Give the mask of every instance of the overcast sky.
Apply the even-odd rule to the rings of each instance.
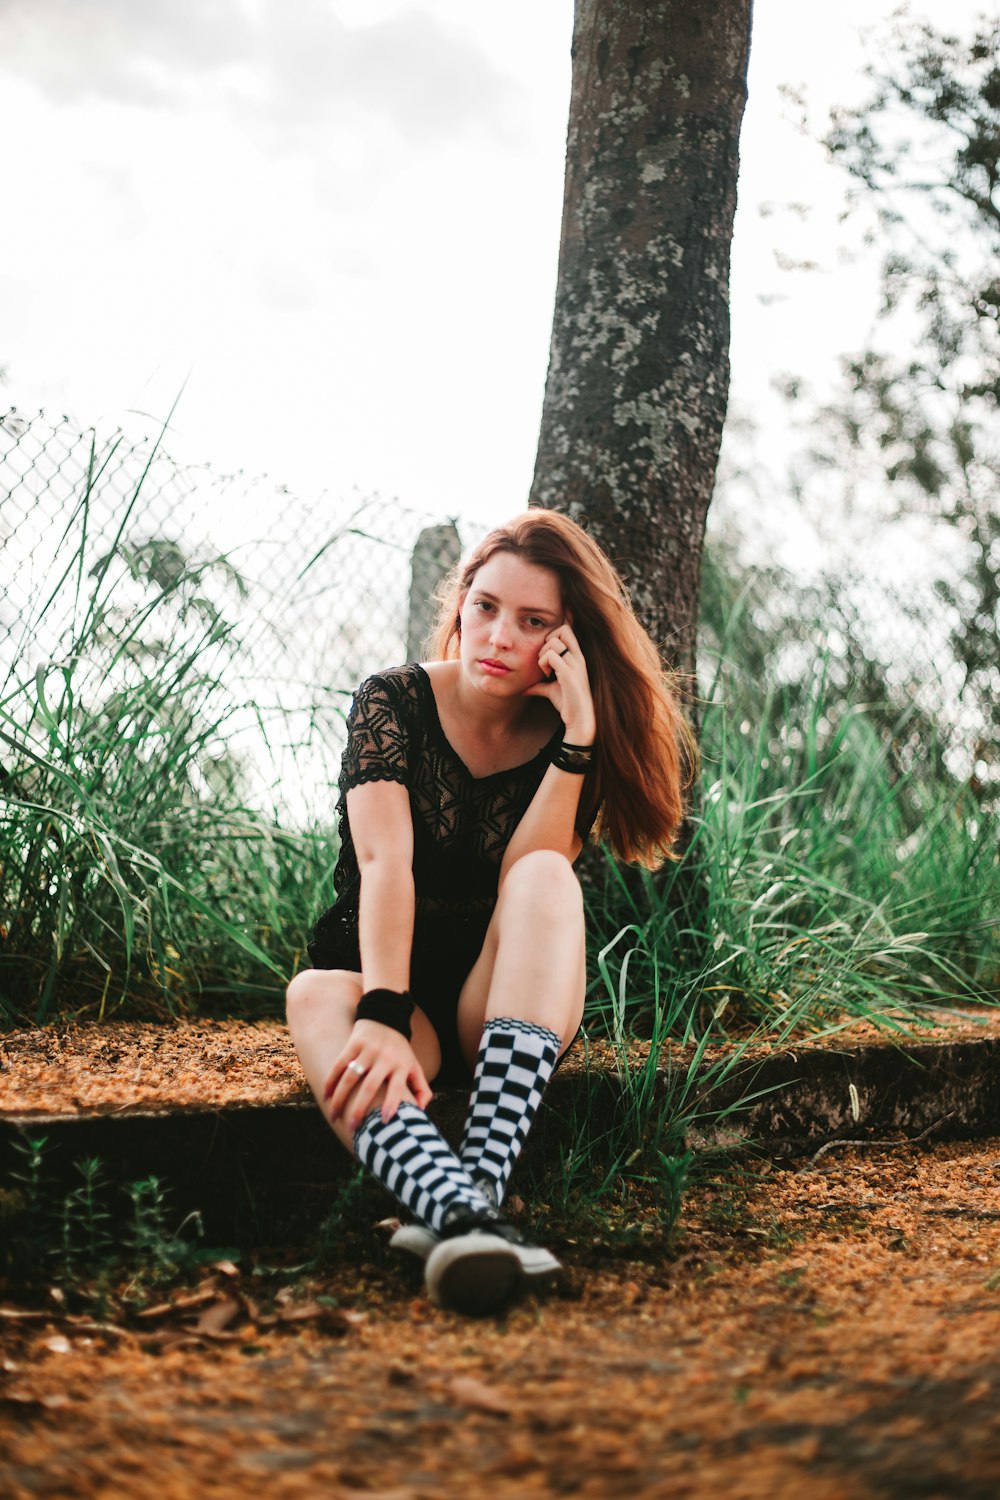
[[[178,457],[269,474],[299,491],[379,492],[431,513],[500,518],[522,507],[530,481],[546,367],[558,244],[572,25],[572,0],[152,0],[0,0],[0,131],[5,142],[0,303],[6,402],[139,429],[164,416],[189,375],[167,447]],[[858,97],[862,28],[893,8],[883,0],[840,0],[836,6],[757,0],[733,274],[733,406],[759,416],[773,445],[779,420],[765,399],[772,374],[796,370],[822,384],[869,324],[875,307],[870,266],[843,259],[837,177],[793,126],[779,88],[805,86],[818,121],[829,104]],[[783,271],[778,259],[814,262],[814,270]],[[952,21],[976,8],[953,0]]]

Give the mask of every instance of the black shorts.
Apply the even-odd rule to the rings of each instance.
[[[469,1087],[473,1076],[460,1048],[457,1026],[457,1009],[462,987],[481,952],[491,912],[460,917],[420,918],[415,925],[410,974],[410,995],[416,1005],[428,1016],[438,1038],[441,1051],[441,1066],[430,1083],[439,1087]],[[338,916],[333,907],[317,921],[307,946],[314,968],[341,968],[358,973],[362,972],[356,922]]]

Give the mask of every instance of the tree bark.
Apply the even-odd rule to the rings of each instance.
[[[706,517],[714,482],[729,385],[729,266],[736,197],[739,131],[745,104],[752,0],[648,0],[577,0],[573,42],[573,71],[559,268],[549,366],[530,504],[561,510],[582,521],[627,577],[637,611],[668,663],[691,675],[694,669],[699,577]]]

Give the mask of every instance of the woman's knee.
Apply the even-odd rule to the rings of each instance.
[[[360,977],[344,970],[306,969],[295,975],[286,988],[286,1014],[289,1026],[294,1030],[297,1026],[318,1018],[329,1018],[331,1012],[356,1007],[361,991]]]
[[[582,914],[582,890],[570,860],[556,850],[540,849],[525,854],[512,865],[505,877],[502,894],[509,900],[528,901],[534,907],[549,908],[553,905]]]

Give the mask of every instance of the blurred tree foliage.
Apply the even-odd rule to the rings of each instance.
[[[950,645],[964,672],[963,700],[976,706],[986,736],[975,748],[976,760],[996,760],[1000,733],[1000,525],[997,492],[1000,450],[996,411],[1000,402],[1000,12],[978,18],[971,36],[962,37],[901,16],[877,63],[867,69],[872,91],[858,108],[835,112],[824,145],[851,176],[853,204],[875,214],[872,236],[883,248],[881,271],[882,315],[870,346],[848,361],[848,393],[828,413],[838,440],[846,439],[890,480],[902,511],[919,508],[961,532],[969,559],[960,579],[940,580],[937,589],[955,613]]]

